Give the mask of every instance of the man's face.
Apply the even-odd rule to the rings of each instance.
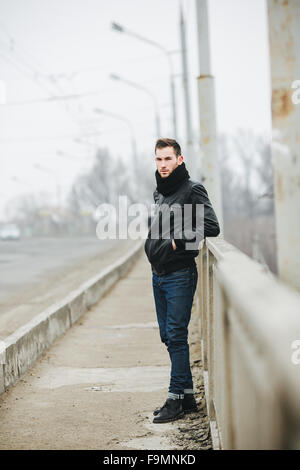
[[[167,147],[156,150],[156,158],[155,158],[157,169],[161,177],[164,178],[168,177],[178,166],[182,164],[184,158],[180,155],[177,159],[173,147]]]

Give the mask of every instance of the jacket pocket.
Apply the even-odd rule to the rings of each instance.
[[[145,251],[150,263],[154,263],[158,262],[161,264],[163,264],[169,260],[169,254],[173,252],[172,239],[147,239],[145,243]]]

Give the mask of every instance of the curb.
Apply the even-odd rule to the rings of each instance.
[[[116,262],[112,264],[84,283],[77,289],[72,291],[62,300],[52,305],[23,326],[19,328],[12,334],[7,337],[4,341],[0,341],[0,394],[4,393],[8,388],[17,382],[20,378],[34,363],[41,355],[44,351],[48,349],[55,340],[64,333],[93,305],[120,279],[124,276],[134,264],[141,253],[144,242],[142,239],[131,251]]]

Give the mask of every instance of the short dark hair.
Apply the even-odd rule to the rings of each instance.
[[[176,155],[176,158],[181,155],[181,150],[180,146],[176,140],[169,138],[161,138],[157,140],[155,147],[155,152],[156,154],[156,150],[159,149],[167,147],[173,147],[174,151]]]

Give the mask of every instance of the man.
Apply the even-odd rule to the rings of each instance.
[[[179,144],[175,140],[166,138],[157,140],[155,148],[156,162],[157,169],[155,174],[157,187],[153,194],[157,209],[152,221],[150,229],[145,244],[145,251],[152,268],[152,281],[154,297],[161,341],[165,344],[168,350],[171,362],[170,384],[167,399],[163,406],[154,411],[153,423],[163,423],[179,419],[186,413],[197,410],[189,359],[188,327],[198,276],[195,258],[199,253],[198,246],[201,239],[207,236],[217,236],[220,232],[218,221],[203,184],[191,180],[185,165]],[[163,220],[161,208],[169,209],[170,225]],[[197,216],[197,209],[202,207],[202,225]],[[192,210],[190,220],[185,215],[189,208]],[[163,225],[168,226],[168,230],[164,230]]]

